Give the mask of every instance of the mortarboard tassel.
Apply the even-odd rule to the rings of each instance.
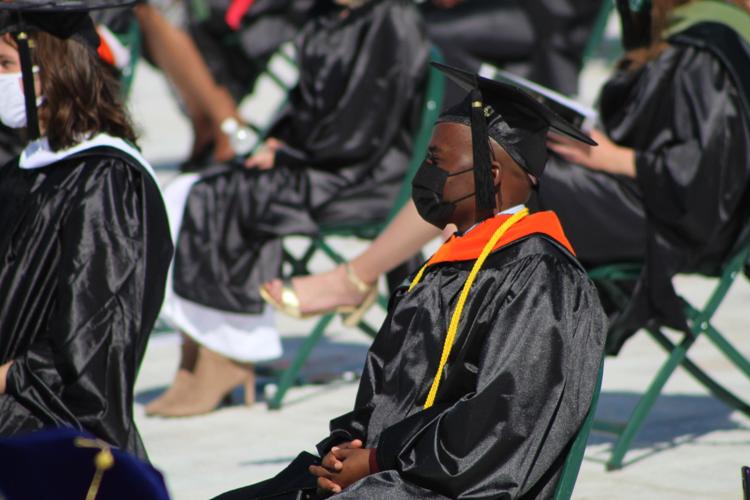
[[[487,121],[484,115],[484,105],[481,91],[475,88],[471,90],[470,98],[471,106],[471,126],[474,172],[477,220],[481,220],[492,216],[496,207],[496,195],[491,170],[491,161]]]
[[[23,86],[27,119],[27,131],[28,139],[32,141],[38,139],[40,135],[38,120],[36,98],[35,91],[33,66],[28,35],[25,31],[21,31],[16,37],[21,65]]]

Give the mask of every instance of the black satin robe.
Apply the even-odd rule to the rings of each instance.
[[[626,261],[643,261],[646,265],[634,292],[634,298],[628,310],[618,316],[616,326],[624,333],[608,340],[608,351],[615,354],[629,335],[651,318],[676,328],[685,328],[681,305],[670,280],[676,273],[692,271],[714,276],[750,218],[750,69],[750,46],[740,40],[732,30],[721,25],[704,23],[670,39],[670,47],[656,59],[635,71],[622,70],[615,73],[602,90],[600,108],[605,132],[618,144],[634,149],[636,153],[636,178],[632,179],[593,171],[552,157],[541,180],[539,195],[539,207],[557,212],[580,260],[589,266]]]
[[[5,126],[0,123],[0,165],[3,165],[11,160],[21,152],[21,141],[18,132]]]
[[[14,161],[0,168],[0,330],[0,364],[14,360],[8,373],[6,394],[0,395],[0,436],[9,436],[48,427],[65,426],[85,430],[106,441],[144,458],[146,453],[133,420],[133,391],[135,378],[146,347],[148,336],[159,312],[172,249],[165,209],[156,182],[134,159],[112,148],[93,148],[43,168],[23,170]]]
[[[606,320],[595,289],[582,268],[568,252],[545,236],[532,235],[495,251],[488,257],[469,293],[458,332],[434,405],[426,411],[422,408],[437,369],[450,319],[473,262],[443,263],[429,267],[420,283],[409,293],[406,284],[393,293],[387,317],[369,351],[353,411],[331,421],[330,436],[317,446],[321,457],[340,442],[361,438],[367,448],[377,448],[376,456],[381,472],[369,475],[334,497],[343,499],[552,498],[567,451],[587,413],[597,379],[606,331]],[[303,468],[300,481],[282,473],[277,485],[266,483],[261,486],[268,498],[297,498],[293,492],[271,497],[274,485],[283,492],[287,485],[311,480]],[[256,485],[220,497],[228,499],[259,498]]]
[[[484,62],[508,69],[534,81],[569,95],[577,93],[578,74],[581,68],[583,54],[602,0],[466,0],[449,9],[440,8],[427,1],[421,6],[429,36],[441,50],[448,64],[476,72]],[[455,104],[463,98],[465,93],[453,85],[447,85],[445,105]]]
[[[385,0],[370,3],[341,20],[338,8],[311,21],[302,33],[299,50],[300,84],[291,92],[289,104],[269,134],[287,144],[276,153],[275,166],[267,171],[248,170],[238,165],[225,165],[205,172],[190,192],[176,248],[174,290],[181,297],[211,307],[232,312],[259,313],[264,305],[257,291],[260,284],[279,275],[281,252],[279,237],[289,234],[315,234],[319,223],[349,223],[381,220],[386,217],[401,186],[410,157],[421,100],[420,90],[426,75],[428,47],[416,10],[407,0]]]

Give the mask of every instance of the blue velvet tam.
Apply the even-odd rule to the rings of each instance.
[[[99,500],[168,500],[169,496],[162,474],[151,465],[133,456],[89,435],[73,429],[63,428],[46,430],[0,440],[0,498],[7,500],[21,500],[34,499],[81,500],[91,498]]]

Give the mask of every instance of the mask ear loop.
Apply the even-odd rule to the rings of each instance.
[[[15,37],[17,43],[21,65],[27,121],[27,132],[29,141],[34,141],[40,137],[35,90],[35,83],[29,38],[23,26],[23,19],[20,12],[18,13],[21,29]]]

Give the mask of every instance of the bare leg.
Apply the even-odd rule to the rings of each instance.
[[[394,219],[363,253],[351,261],[351,265],[356,275],[365,283],[374,283],[380,275],[388,272],[416,253],[431,240],[440,235],[440,231],[423,220],[419,215],[413,202],[409,201]],[[325,312],[338,306],[357,305],[364,299],[365,294],[359,292],[347,277],[342,265],[331,271],[311,276],[293,278],[293,286],[300,302],[301,313]],[[273,280],[264,286],[276,300],[280,301],[283,283],[279,280]]]
[[[231,158],[232,152],[227,139],[220,131],[220,125],[223,120],[230,117],[236,117],[236,104],[227,90],[216,83],[197,48],[188,34],[173,25],[155,8],[146,4],[139,4],[134,8],[147,48],[157,64],[178,90],[188,110],[196,130],[196,143],[203,141],[207,132],[211,132],[216,143],[216,160],[223,160]],[[203,130],[206,122],[210,124],[209,131]]]

